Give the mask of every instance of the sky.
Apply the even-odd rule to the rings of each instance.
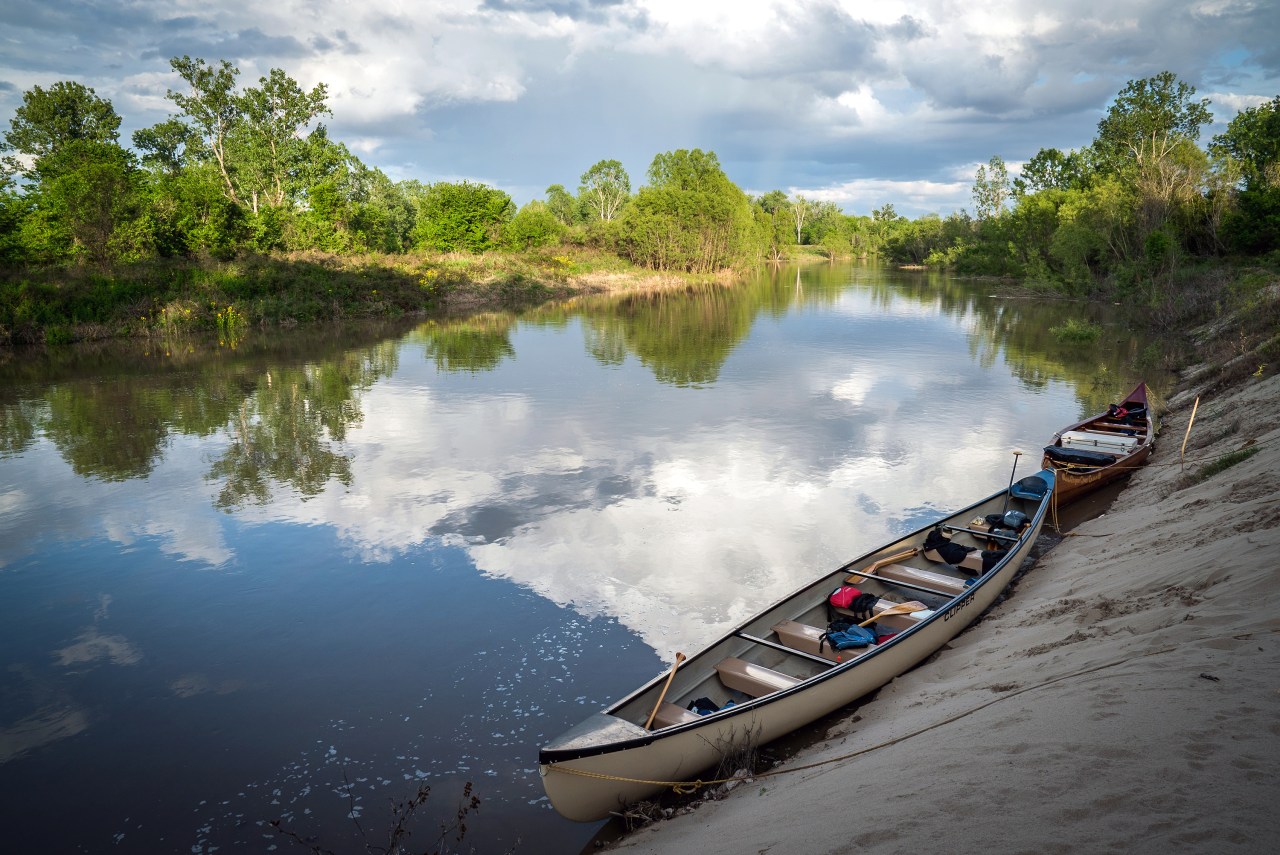
[[[245,87],[279,67],[307,88],[323,82],[328,90],[330,136],[395,180],[478,181],[502,188],[521,205],[558,183],[576,192],[581,174],[601,159],[620,160],[638,189],[655,154],[683,148],[714,151],[731,180],[754,196],[774,189],[837,203],[848,214],[866,214],[888,202],[909,217],[971,209],[974,170],[997,154],[1013,171],[1042,148],[1075,149],[1089,144],[1106,109],[1126,83],[1169,70],[1210,100],[1215,119],[1202,144],[1240,111],[1280,96],[1280,3],[1270,0],[783,0],[272,0],[6,0],[0,7],[0,129],[5,129],[26,90],[69,79],[91,87],[123,116],[121,139],[176,112],[165,92],[184,86],[168,63],[175,56],[232,61]]]

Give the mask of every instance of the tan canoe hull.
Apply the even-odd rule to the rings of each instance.
[[[628,700],[590,718],[542,751],[540,772],[547,795],[557,811],[573,821],[599,821],[629,804],[653,796],[676,782],[715,778],[722,762],[740,748],[764,745],[872,692],[926,659],[973,622],[1005,589],[1031,549],[1041,527],[1049,501],[1047,496],[1031,516],[1031,523],[1006,558],[963,593],[950,599],[922,622],[845,663],[810,678],[795,686],[711,715],[702,720],[651,731],[612,714]],[[845,566],[860,567],[920,542],[930,526]],[[787,604],[808,597],[821,597],[827,576],[765,611],[755,621],[784,615]],[[975,511],[999,510],[1002,492],[943,521],[964,524]],[[725,645],[733,633],[707,649]],[[1042,472],[1052,487],[1053,475]],[[630,696],[633,700],[649,687]]]

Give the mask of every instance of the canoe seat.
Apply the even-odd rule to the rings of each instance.
[[[795,686],[802,680],[737,658],[729,657],[717,664],[716,669],[723,684],[729,688],[742,692],[751,697],[758,697]]]
[[[653,722],[653,728],[659,729],[691,721],[695,721],[703,718],[699,714],[669,702],[663,702],[659,707]]]
[[[770,628],[778,637],[781,643],[788,647],[814,655],[818,655],[835,662],[847,661],[875,648],[870,646],[865,648],[857,648],[841,651],[834,650],[829,644],[823,645],[820,641],[824,631],[817,627],[790,620],[785,620]]]
[[[964,580],[926,570],[898,564],[889,564],[878,569],[877,575],[886,579],[924,586],[936,590],[954,595],[963,593],[965,589]]]

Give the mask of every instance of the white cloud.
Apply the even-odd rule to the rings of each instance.
[[[32,546],[25,535],[47,529],[66,539],[89,539],[101,536],[126,547],[143,538],[154,538],[162,553],[198,566],[224,566],[235,559],[222,529],[223,516],[211,507],[215,488],[204,483],[207,461],[189,449],[199,446],[207,451],[209,445],[199,438],[174,436],[156,468],[146,478],[132,478],[119,483],[104,483],[75,473],[50,441],[40,440],[15,461],[7,462],[19,483],[40,484],[39,491],[13,490],[0,493],[0,551],[0,569],[21,559]],[[194,491],[202,497],[193,504],[204,511],[192,516],[188,494]],[[47,510],[51,506],[59,509],[51,518]],[[112,495],[112,500],[104,502],[104,495]]]
[[[1272,100],[1275,96],[1240,94],[1233,92],[1207,92],[1196,94],[1210,99],[1215,117],[1225,117],[1227,122],[1237,114],[1246,110],[1256,108]]]
[[[890,203],[899,215],[916,216],[930,212],[949,212],[970,205],[972,182],[953,181],[949,182],[920,180],[912,181],[900,181],[884,179],[856,179],[822,187],[806,188],[791,187],[788,192],[792,195],[799,194],[815,200],[833,202],[850,214],[866,215]]]
[[[343,2],[137,2],[111,8],[14,0],[5,11],[11,49],[0,62],[0,109],[11,112],[31,85],[76,78],[116,101],[127,130],[156,122],[172,110],[163,93],[177,83],[166,64],[171,55],[232,59],[250,84],[275,65],[307,85],[327,83],[334,115],[326,120],[336,138],[398,177],[485,176],[507,189],[570,185],[589,163],[611,156],[641,170],[657,152],[694,146],[717,151],[740,186],[824,187],[864,204],[851,190],[875,181],[916,194],[886,199],[908,216],[969,201],[936,186],[959,164],[982,162],[996,152],[1012,163],[1044,147],[1075,148],[1090,141],[1099,115],[1126,82],[1169,69],[1214,98],[1219,125],[1241,108],[1280,93],[1280,17],[1271,4],[1224,0],[1188,4],[1165,0],[1130,4],[1085,0],[1061,8],[1030,0],[977,4],[943,0],[744,2],[681,0],[448,0],[354,5]]]

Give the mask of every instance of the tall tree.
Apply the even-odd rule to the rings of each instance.
[[[578,220],[577,213],[578,209],[577,202],[562,184],[552,184],[546,190],[546,204],[548,209],[562,225],[571,225]]]
[[[786,193],[780,190],[772,190],[755,199],[755,203],[766,213],[772,215],[789,205],[789,201]]]
[[[1172,217],[1184,215],[1198,202],[1209,164],[1197,143],[1202,128],[1212,121],[1208,99],[1195,99],[1195,89],[1166,70],[1151,78],[1129,82],[1100,122],[1093,148],[1103,170],[1120,176],[1138,190],[1138,216],[1133,225],[1137,230],[1133,244],[1141,248],[1153,233],[1164,228]]]
[[[59,148],[56,153],[42,159],[39,167],[38,214],[50,228],[50,249],[56,252],[60,243],[67,254],[101,264],[114,260],[135,260],[149,253],[151,240],[146,221],[142,218],[139,175],[131,154],[113,142],[76,140]]]
[[[1213,138],[1209,149],[1216,155],[1230,157],[1240,165],[1247,190],[1255,190],[1267,187],[1280,187],[1280,95],[1269,102],[1242,111],[1231,120],[1225,132]]]
[[[813,203],[808,200],[802,195],[798,195],[790,205],[796,236],[796,245],[802,244],[802,236],[803,228],[813,208]]]
[[[148,168],[171,175],[177,174],[191,155],[200,150],[200,137],[190,126],[174,116],[151,127],[137,130],[132,135],[133,146],[142,153],[141,162]]]
[[[1086,170],[1083,154],[1076,151],[1063,152],[1056,148],[1041,148],[1023,167],[1020,174],[1012,183],[1013,192],[1018,196],[1023,196],[1049,189],[1069,189],[1083,187]]]
[[[630,179],[622,164],[616,160],[601,160],[582,174],[579,195],[585,199],[599,219],[605,221],[613,220],[630,194]]]
[[[900,223],[905,222],[905,218],[899,216],[891,203],[886,203],[880,208],[872,210],[871,235],[875,245],[873,249],[878,249],[884,246]]]
[[[621,217],[620,251],[636,263],[658,269],[679,269],[694,272],[711,272],[763,253],[765,246],[763,223],[756,223],[749,198],[721,171],[716,153],[694,149],[658,154],[649,168],[650,185],[643,188]]]
[[[792,220],[788,196],[781,190],[772,190],[753,200],[758,212],[757,218],[765,241],[765,254],[770,261],[779,262],[786,256],[786,248],[791,244],[790,233]]]
[[[417,221],[414,231],[415,244],[420,247],[442,252],[459,251],[482,252],[495,246],[499,239],[502,225],[511,219],[514,213],[514,206],[508,194],[493,187],[464,181],[460,183],[441,182],[429,186],[418,202]]]
[[[1244,188],[1236,196],[1234,209],[1224,212],[1222,225],[1229,244],[1239,252],[1262,253],[1280,246],[1280,95],[1270,102],[1242,111],[1229,124],[1226,132],[1214,138],[1210,148],[1224,163],[1219,174],[1229,174],[1229,170],[1236,169],[1243,178]]]
[[[178,106],[201,138],[200,152],[205,153],[215,162],[228,198],[257,214],[264,208],[281,208],[306,189],[291,182],[292,174],[306,164],[306,130],[319,116],[330,112],[325,102],[327,87],[320,83],[308,92],[282,70],[275,67],[254,86],[238,93],[236,83],[240,70],[224,59],[216,65],[185,56],[170,60],[171,66],[188,85],[187,92],[168,91],[168,97]],[[149,144],[168,143],[168,138],[146,140]]]
[[[994,155],[986,165],[981,165],[977,167],[972,193],[978,220],[998,219],[1004,212],[1005,204],[1010,194],[1010,184],[1006,165],[1000,155]]]
[[[28,193],[31,203],[22,225],[24,252],[28,257],[51,261],[72,257],[103,263],[117,257],[134,257],[150,240],[139,226],[139,184],[133,157],[117,143],[120,120],[109,101],[99,98],[90,87],[64,80],[47,89],[36,86],[26,92],[5,136],[5,145],[31,157],[31,165],[23,172],[34,184]]]
[[[829,201],[820,201],[812,203],[806,235],[807,242],[811,245],[819,245],[825,247],[830,257],[834,257],[838,251],[850,245],[853,232],[852,225],[836,203]]]
[[[78,141],[116,144],[121,121],[110,101],[98,97],[93,89],[71,81],[60,81],[46,90],[37,85],[23,94],[23,102],[16,110],[4,139],[9,148],[33,157],[35,169],[41,160],[55,154],[67,144]]]
[[[189,85],[189,92],[185,93],[169,90],[167,95],[187,116],[201,135],[205,145],[216,163],[226,192],[233,202],[240,203],[227,151],[228,140],[241,120],[241,105],[235,91],[236,80],[240,71],[228,61],[222,59],[216,67],[200,59],[193,59],[185,55],[170,60],[170,65]]]
[[[1100,120],[1094,145],[1103,163],[1114,169],[1126,163],[1147,164],[1169,157],[1182,141],[1197,141],[1202,128],[1213,121],[1208,99],[1194,99],[1195,87],[1177,79],[1173,72],[1165,71],[1153,77],[1129,82],[1119,94],[1104,118]]]
[[[238,140],[243,147],[241,154],[243,175],[252,210],[256,212],[263,201],[273,207],[282,207],[287,199],[288,173],[297,160],[303,131],[317,117],[331,112],[325,102],[327,88],[323,82],[307,92],[281,69],[272,68],[267,76],[260,78],[259,86],[246,89],[239,98],[243,119],[239,126]]]
[[[655,156],[648,170],[650,186],[685,191],[717,191],[728,179],[724,174],[715,151],[689,150],[681,149],[671,152],[661,153]]]

